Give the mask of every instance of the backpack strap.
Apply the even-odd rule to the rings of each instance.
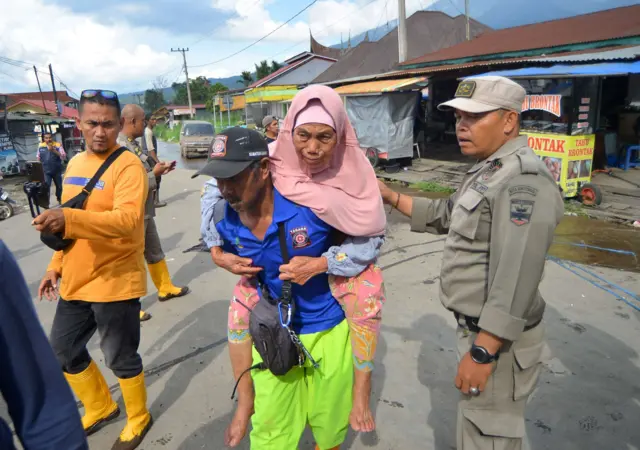
[[[86,195],[90,194],[101,177],[105,172],[119,156],[127,150],[125,147],[121,147],[116,150],[105,160],[91,179],[84,187],[83,191]]]

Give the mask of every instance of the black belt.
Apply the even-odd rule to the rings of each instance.
[[[478,325],[479,319],[471,317],[455,312],[454,313],[457,322],[462,326],[466,326],[470,331],[478,334],[481,330]],[[542,319],[539,320],[532,324],[524,327],[525,332],[530,330],[536,327],[541,323]],[[461,321],[461,318],[464,322],[464,325]]]

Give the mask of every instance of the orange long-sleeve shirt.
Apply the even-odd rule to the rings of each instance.
[[[148,187],[147,175],[138,157],[130,152],[123,152],[105,172],[88,198],[84,210],[64,208],[65,226],[64,238],[76,239],[71,246],[54,254],[48,269],[61,273],[60,295],[65,300],[82,300],[92,302],[104,302],[126,300],[146,295],[146,270],[144,258],[144,208]],[[77,195],[115,148],[105,154],[79,153],[69,163],[64,177],[62,199],[63,203]]]

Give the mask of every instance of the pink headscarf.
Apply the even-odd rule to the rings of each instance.
[[[270,149],[271,169],[274,185],[283,196],[294,202],[312,209],[325,223],[350,236],[379,236],[385,234],[386,218],[374,170],[360,147],[354,130],[348,119],[346,111],[338,94],[328,86],[312,85],[299,92],[293,100],[277,140]],[[314,100],[318,101],[334,123],[337,136],[337,144],[328,167],[321,172],[311,173],[305,163],[299,158],[293,143],[293,129],[300,113]],[[311,107],[305,112],[305,116],[319,113],[313,102]],[[301,123],[309,118],[302,116]]]

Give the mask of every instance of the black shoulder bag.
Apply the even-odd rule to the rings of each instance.
[[[83,209],[86,201],[89,196],[102,175],[119,156],[128,149],[121,147],[113,152],[102,164],[90,181],[86,185],[80,193],[60,206],[59,208]],[[40,238],[42,242],[50,248],[56,251],[63,250],[71,245],[75,241],[72,239],[64,239],[62,233],[51,233],[41,232]]]
[[[244,374],[253,369],[268,369],[275,375],[279,376],[284,375],[296,365],[303,365],[307,357],[315,368],[320,367],[290,326],[295,309],[295,304],[292,297],[292,290],[291,281],[283,281],[280,299],[273,299],[266,286],[261,286],[262,297],[251,310],[249,329],[255,347],[264,362],[255,365],[244,371],[238,379],[231,398],[234,398],[238,383]],[[285,227],[284,223],[280,223],[278,227],[280,248],[284,264],[290,262],[287,248]]]

